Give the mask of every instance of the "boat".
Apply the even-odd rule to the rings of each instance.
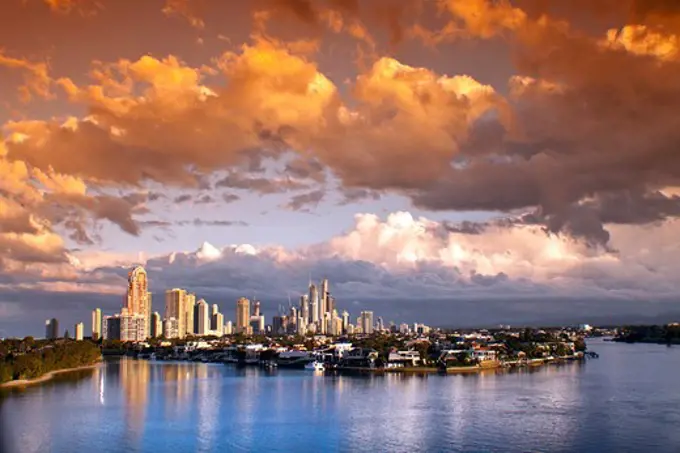
[[[304,367],[305,370],[322,371],[324,371],[324,364],[321,362],[314,360],[314,361],[307,363]]]
[[[280,353],[277,359],[277,363],[279,367],[293,368],[297,368],[301,369],[305,367],[306,364],[313,361],[313,356],[307,351],[291,350],[293,351],[285,351]]]
[[[277,368],[277,363],[274,361],[269,360],[262,363],[262,366],[267,369],[270,369]]]

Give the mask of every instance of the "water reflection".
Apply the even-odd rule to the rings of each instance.
[[[292,451],[534,451],[555,452],[680,451],[680,384],[675,377],[680,369],[680,347],[635,356],[640,366],[630,367],[631,345],[606,346],[599,348],[601,359],[587,363],[465,375],[317,375],[307,371],[240,368],[216,364],[147,362],[128,359],[114,360],[84,376],[72,375],[40,387],[10,392],[0,407],[0,413],[18,452],[68,452],[82,450],[115,453],[122,451],[145,452]]]

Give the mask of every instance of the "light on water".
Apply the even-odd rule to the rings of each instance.
[[[598,360],[510,372],[443,376],[439,375],[411,376],[392,374],[381,376],[324,375],[311,371],[275,370],[214,364],[153,362],[129,359],[113,360],[94,370],[63,375],[44,385],[4,392],[1,406],[4,434],[11,450],[21,453],[91,451],[102,452],[349,451],[596,452],[679,452],[680,444],[680,348],[638,344],[632,345],[589,341],[589,347],[601,354]]]

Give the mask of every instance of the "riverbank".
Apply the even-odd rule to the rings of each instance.
[[[9,381],[4,383],[0,384],[0,388],[20,387],[34,385],[38,384],[43,383],[52,379],[55,375],[66,373],[95,368],[101,364],[101,360],[93,364],[71,368],[56,370],[49,372],[39,377],[32,379],[25,379]]]
[[[463,366],[442,368],[434,367],[405,367],[383,368],[353,367],[341,367],[333,368],[329,371],[357,373],[363,373],[382,374],[391,373],[414,374],[469,374],[491,372],[507,371],[525,368],[534,368],[552,365],[557,365],[572,362],[576,362],[585,360],[584,358],[572,357],[565,357],[554,359],[535,359],[524,362],[521,365],[517,362],[503,364],[498,362],[474,366]]]

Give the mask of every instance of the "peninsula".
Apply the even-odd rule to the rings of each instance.
[[[23,339],[7,339],[0,342],[0,386],[4,387],[33,384],[51,379],[56,374],[91,367],[97,364],[101,359],[101,353],[98,345],[89,341],[76,341],[67,339],[47,340],[37,340],[31,337],[27,337]]]

